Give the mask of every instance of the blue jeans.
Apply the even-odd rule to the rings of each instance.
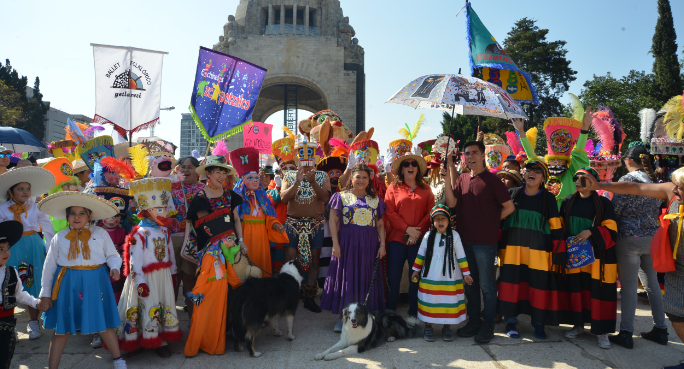
[[[416,257],[419,248],[419,244],[413,245],[407,245],[397,241],[392,241],[387,244],[388,272],[389,279],[388,284],[390,290],[387,298],[386,309],[396,310],[400,292],[399,292],[403,269],[406,261],[408,261],[409,267],[408,275],[409,281],[409,316],[417,317],[417,301],[418,283],[411,282],[411,276],[413,272],[412,267]]]
[[[464,284],[465,288],[466,304],[466,311],[470,319],[478,320],[483,319],[486,323],[494,325],[497,303],[497,293],[495,281],[495,267],[494,262],[496,255],[497,247],[494,245],[486,245],[464,244],[464,249],[473,281],[472,285]],[[484,309],[481,305],[480,289],[482,292],[484,303]]]

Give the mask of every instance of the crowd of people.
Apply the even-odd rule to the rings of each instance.
[[[668,344],[667,315],[680,339],[684,339],[684,249],[680,246],[684,199],[684,167],[673,171],[670,179],[656,179],[648,145],[637,141],[620,157],[628,173],[611,183],[613,172],[598,164],[619,154],[621,140],[608,148],[603,159],[591,156],[589,129],[598,120],[612,118],[612,113],[588,108],[580,118],[549,117],[543,125],[549,152],[544,158],[535,154],[536,127],[525,133],[523,120],[514,120],[507,146],[499,136],[479,132],[477,139],[461,145],[448,135],[414,145],[410,140],[392,140],[384,158],[370,128],[354,137],[333,111],[322,111],[299,123],[299,136],[291,132],[272,143],[273,161],[266,159],[253,147],[229,151],[219,144],[205,159],[191,156],[174,159],[172,151],[156,143],[115,145],[109,135],[50,143],[53,158],[41,166],[24,160],[7,170],[12,151],[0,146],[0,279],[2,283],[0,322],[0,365],[9,367],[16,342],[14,308],[19,303],[28,306],[28,335],[31,340],[41,338],[40,311],[43,329],[54,329],[49,351],[49,368],[57,368],[69,334],[93,334],[92,347],[107,346],[116,368],[126,368],[121,351],[134,355],[146,349],[169,358],[168,342],[183,340],[175,304],[184,299],[189,319],[184,355],[223,354],[231,324],[239,324],[239,318],[229,316],[231,295],[248,278],[268,277],[294,259],[305,273],[300,292],[304,308],[316,313],[326,310],[340,317],[332,330],[342,331],[342,310],[351,303],[365,303],[371,311],[397,308],[403,289],[408,291],[408,316],[424,322],[423,339],[435,341],[434,325],[440,325],[442,340],[471,336],[478,344],[492,341],[495,324],[503,321],[507,337],[519,338],[518,316],[529,315],[536,339],[546,339],[545,326],[569,325],[564,337],[574,339],[588,327],[602,349],[614,344],[632,349],[639,279],[647,293],[655,326],[640,336],[661,345]],[[662,295],[651,252],[652,240],[662,229],[673,260]],[[621,322],[617,330],[618,282],[621,294]],[[453,332],[451,326],[467,323]]]

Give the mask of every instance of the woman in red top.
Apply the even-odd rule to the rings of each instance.
[[[395,176],[395,182],[388,187],[385,195],[387,238],[387,256],[389,283],[389,294],[387,299],[386,308],[396,310],[399,294],[399,289],[404,266],[407,260],[410,266],[415,260],[423,234],[428,231],[430,224],[430,210],[435,205],[434,196],[430,188],[423,180],[422,174],[426,172],[426,163],[421,156],[408,154],[396,158],[392,164],[392,171]],[[418,284],[410,281],[409,288],[409,316],[417,317],[417,300]],[[411,271],[407,272],[409,279]]]

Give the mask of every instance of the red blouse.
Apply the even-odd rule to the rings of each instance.
[[[417,187],[412,190],[409,186],[404,183],[397,186],[394,182],[387,189],[384,200],[386,208],[385,215],[386,219],[385,226],[387,230],[386,242],[396,241],[404,243],[404,236],[408,227],[419,227],[421,233],[427,232],[430,227],[430,212],[435,204],[434,195],[429,185],[424,188]],[[416,247],[421,243],[417,242]]]

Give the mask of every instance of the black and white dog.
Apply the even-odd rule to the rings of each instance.
[[[379,346],[386,341],[392,342],[397,338],[411,338],[417,336],[418,322],[415,318],[408,318],[409,322],[413,327],[409,328],[406,321],[392,310],[387,310],[371,314],[364,304],[352,303],[343,310],[343,326],[340,341],[327,350],[314,356],[316,360],[333,360],[345,356],[363,352]]]
[[[254,348],[254,340],[262,328],[262,324],[267,320],[270,324],[276,337],[283,335],[278,326],[278,318],[285,317],[287,322],[287,339],[291,341],[295,339],[292,333],[294,316],[299,302],[300,286],[303,278],[300,265],[293,261],[289,261],[282,266],[279,274],[269,278],[249,278],[233,292],[231,299],[230,320],[235,341],[234,345],[235,351],[241,351],[241,341],[246,341],[248,350],[251,356],[256,357],[262,356],[260,352],[256,352]]]

